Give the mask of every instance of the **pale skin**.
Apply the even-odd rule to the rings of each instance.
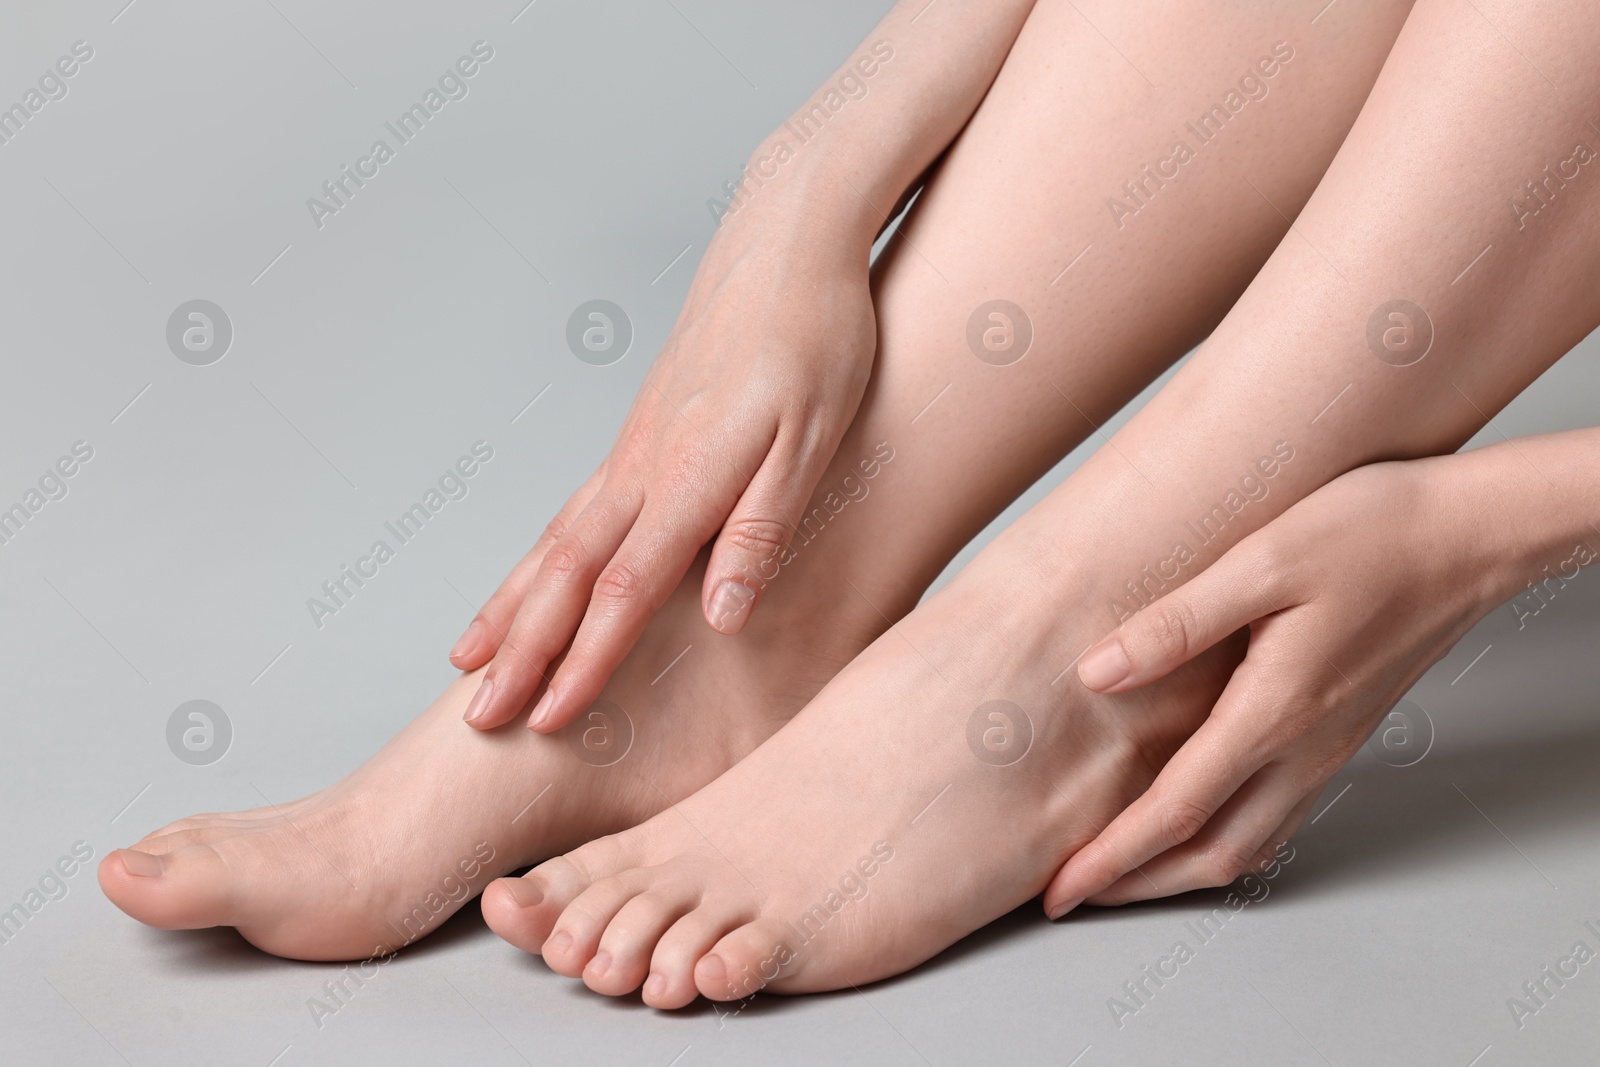
[[[1207,721],[1164,768],[1151,788],[1065,866],[1046,894],[1046,906],[1058,917],[1077,899],[1108,905],[1149,898],[1157,887],[1203,883],[1217,863],[1253,862],[1269,844],[1254,828],[1283,825],[1359,747],[1401,696],[1481,618],[1503,604],[1525,624],[1600,555],[1600,429],[1512,440],[1463,455],[1368,465],[1335,479],[1235,546],[1195,579],[1144,610],[1085,654],[1077,669],[1084,684],[1101,693],[1128,692],[1163,675],[1243,627],[1251,629],[1249,651]]]
[[[688,1002],[698,992],[717,997],[741,996],[764,981],[781,991],[800,991],[871,979],[913,965],[964,933],[1042,890],[1062,858],[1084,843],[1147,787],[1162,764],[1203,721],[1239,655],[1238,641],[1135,693],[1104,697],[1073,688],[1068,669],[1075,655],[1115,621],[1094,605],[1111,603],[1122,579],[1170,552],[1172,535],[1184,517],[1201,511],[1290,428],[1306,441],[1276,475],[1272,494],[1236,515],[1203,562],[1335,476],[1371,460],[1449,450],[1475,429],[1474,419],[1448,411],[1417,418],[1421,400],[1438,399],[1426,360],[1402,387],[1341,412],[1349,421],[1320,423],[1316,434],[1304,434],[1314,393],[1317,408],[1355,378],[1351,401],[1382,390],[1360,388],[1375,382],[1361,331],[1374,300],[1339,291],[1322,256],[1298,249],[1290,237],[1206,347],[1165,392],[1064,487],[996,542],[953,584],[856,659],[793,723],[710,786],[633,831],[604,839],[542,867],[523,883],[502,883],[485,895],[485,913],[501,933],[524,947],[543,950],[552,966],[606,992],[623,992],[644,982],[646,1002],[666,1007]],[[1082,47],[1083,91],[1060,108],[1056,126],[1094,117],[1084,101],[1105,85],[1114,62],[1085,27],[1059,22],[1070,14],[1039,9],[1024,30],[1000,79],[962,143],[975,145],[964,173],[959,144],[913,223],[912,237],[931,263],[951,262],[981,278],[984,297],[1009,262],[1029,256],[1043,225],[1071,222],[1074,209],[1090,214],[1060,187],[998,180],[994,148],[1014,142],[1020,114],[1038,115],[1040,100],[1027,91],[1075,75],[1052,66],[1056,48]],[[1240,195],[1222,179],[1241,176],[1225,168],[1245,154],[1251,138],[1241,136],[1237,153],[1224,144],[1209,157],[1218,167],[1192,173],[1208,196],[1187,232],[1181,210],[1162,219],[1162,226],[1118,232],[1164,253],[1141,261],[1113,244],[1128,277],[1109,269],[1105,282],[1088,293],[1121,313],[1099,317],[1075,305],[1045,303],[1035,319],[1072,329],[1066,336],[1126,363],[1171,358],[1171,348],[1151,356],[1156,341],[1194,338],[1215,322],[1218,276],[1173,266],[1165,291],[1145,292],[1141,284],[1184,240],[1212,255],[1220,243],[1237,257],[1223,263],[1249,272],[1251,241],[1230,245],[1244,231],[1256,241],[1281,234],[1283,226],[1261,206],[1263,195],[1292,216],[1316,178],[1297,169],[1305,157],[1270,143],[1251,162],[1266,169],[1249,173],[1257,188]],[[965,373],[976,402],[994,398],[997,417],[983,432],[962,437],[954,422],[928,438],[928,454],[946,462],[899,467],[916,473],[909,481],[933,488],[922,499],[901,497],[895,507],[918,506],[935,512],[953,497],[951,486],[982,482],[982,491],[998,494],[1017,480],[1013,432],[1058,440],[1079,434],[1029,420],[1045,407],[1039,382],[1022,376],[1050,363],[1043,347],[1006,371],[1029,386],[1007,395],[994,376],[981,381],[978,369],[891,358],[902,321],[908,344],[971,359],[952,344],[973,301],[957,299],[911,272],[913,255],[900,247],[884,268],[874,296],[879,319],[880,367],[856,425],[872,417],[870,404],[895,399],[906,405],[879,426],[864,428],[862,441],[899,427],[945,384]],[[1429,302],[1443,342],[1452,341],[1454,378],[1476,409],[1491,412],[1592,324],[1592,311],[1569,277],[1590,268],[1572,242],[1553,239],[1490,275],[1493,285],[1514,290],[1530,275],[1550,284],[1537,295],[1554,322],[1495,321],[1470,338],[1450,338],[1452,325],[1472,319],[1468,303]],[[196,860],[193,880],[177,858],[194,847],[215,851],[231,848],[230,826],[217,824],[187,828],[195,837],[138,854],[165,853],[169,860],[141,886],[120,853],[102,866],[102,882],[124,908],[165,925],[239,925],[250,934],[237,885],[212,894],[206,922],[183,910],[182,893],[216,887]],[[1373,236],[1372,206],[1351,191],[1374,183],[1347,145],[1330,174],[1342,180],[1322,188],[1297,225],[1346,275],[1392,296],[1395,250]],[[1034,746],[1022,761],[1005,768],[977,760],[967,746],[965,726],[974,708],[998,695],[1024,706],[1035,724]],[[880,840],[894,853],[890,861],[873,860],[869,894],[838,913],[822,938],[798,947],[769,979],[766,962],[793,922],[868,856],[881,857]],[[1480,86],[1450,83],[1447,59],[1428,54],[1425,45],[1412,48],[1411,67],[1387,72],[1391,110],[1396,91],[1447,111]],[[1095,422],[1140,381],[1062,360],[1053,369],[1067,380],[1057,387]],[[294,952],[292,932],[305,944],[319,943],[306,909],[339,901],[347,890],[333,885],[325,900],[300,900],[272,911],[276,886],[265,886],[253,904],[262,926],[285,936],[272,950]],[[982,508],[968,508],[956,523],[924,517],[884,524],[898,556],[922,542],[924,521],[949,540],[981,520]],[[1444,254],[1433,203],[1407,204],[1412,248],[1420,231],[1430,254]],[[348,804],[349,795],[333,795],[310,813],[343,810],[345,827],[318,828],[335,840],[370,813]],[[1109,166],[1088,176],[1095,202],[1133,169]],[[1383,145],[1383,108],[1371,121],[1383,163],[1407,162],[1406,151]],[[985,152],[980,123],[986,112],[1004,117],[1009,94],[1012,122],[996,121]],[[1516,336],[1517,359],[1493,365],[1487,352]],[[1015,266],[1013,293],[1038,284],[1030,262]],[[1180,68],[1181,56],[1162,56],[1159,32],[1140,38],[1151,52],[1136,59],[1166,58]],[[415,821],[398,820],[394,837],[416,852]],[[1171,51],[1191,59],[1198,30],[1173,38]],[[1344,133],[1337,120],[1322,119],[1328,155]],[[275,856],[249,855],[242,856],[269,880]],[[836,591],[818,582],[810,606],[840,601]],[[848,469],[854,455],[842,446],[826,479]],[[258,839],[276,832],[280,852],[292,836],[262,819]],[[1351,86],[1343,98],[1358,104],[1367,86],[1344,70]],[[1228,67],[1220,54],[1211,54],[1198,82]],[[772,600],[754,620],[765,619],[789,585],[787,579],[771,589]],[[1301,137],[1324,111],[1307,112],[1291,127]],[[860,572],[869,579],[893,587],[891,568]],[[930,378],[915,401],[896,385]],[[1034,136],[1021,140],[1029,156],[1052,147]],[[1183,108],[1199,106],[1215,89],[1201,86]],[[902,450],[895,462],[921,455],[922,439]],[[1002,219],[1008,212],[1027,221],[1005,232]],[[419,878],[389,895],[397,901],[424,881]],[[1583,207],[1581,188],[1557,205]],[[987,180],[1004,196],[958,196],[983,192]],[[885,615],[895,615],[892,590],[884,590]],[[1171,125],[1163,106],[1149,128]],[[1029,451],[1034,474],[1049,460]],[[1475,78],[1494,64],[1478,54]],[[818,559],[833,542],[817,541],[817,554],[797,560]],[[1388,45],[1384,39],[1371,56],[1372,70]],[[905,582],[900,597],[914,599],[915,582]],[[443,702],[455,715],[465,695]],[[464,805],[494,802],[488,797],[463,797]],[[409,785],[414,789],[418,756],[413,754]],[[381,777],[385,769],[375,760],[368,778]],[[1124,100],[1107,109],[1125,119]],[[373,861],[371,873],[381,881],[384,864]],[[938,570],[930,555],[914,566]],[[995,238],[995,230],[1015,236],[1006,244]],[[1309,352],[1320,354],[1327,366],[1310,362]],[[625,824],[634,812],[608,816]],[[870,538],[852,548],[870,553]],[[582,833],[569,819],[562,832]],[[1246,32],[1243,24],[1232,32],[1235,43]],[[1349,68],[1351,56],[1341,52],[1339,65]],[[469,837],[457,829],[452,847]],[[370,851],[371,833],[356,847]],[[1593,43],[1568,39],[1561,48]],[[427,858],[454,852],[440,846]],[[527,904],[530,886],[541,899]],[[1044,413],[1061,422],[1061,409]],[[170,911],[155,915],[164,898]],[[1143,147],[1131,159],[1149,159]],[[1472,213],[1447,202],[1457,215]],[[1106,130],[1104,117],[1090,129]],[[1357,236],[1376,246],[1369,253]],[[1002,222],[986,232],[982,222]],[[509,759],[496,769],[504,777]],[[698,768],[708,778],[718,770]]]
[[[232,925],[262,949],[312,960],[360,958],[431,930],[466,898],[462,892],[432,898],[418,923],[400,923],[452,873],[473,893],[494,877],[638,823],[709,782],[769,736],[919,597],[948,560],[1008,503],[1220,321],[1287,228],[1242,178],[1267,184],[1286,206],[1304,203],[1349,128],[1406,13],[1402,4],[1366,10],[1337,30],[1338,49],[1305,50],[1272,81],[1271,103],[1173,190],[1175,208],[1159,227],[1116,228],[1103,202],[1169,139],[1174,114],[1199,114],[1297,22],[1263,23],[1249,4],[1172,28],[1159,55],[1174,84],[1133,109],[1103,86],[1145,84],[1090,26],[1062,7],[1007,59],[1007,75],[986,100],[872,276],[878,346],[863,402],[810,503],[815,507],[848,476],[871,488],[787,563],[737,637],[714,634],[703,621],[705,557],[694,564],[609,680],[601,696],[628,710],[636,735],[628,757],[604,770],[578,760],[564,734],[540,737],[520,728],[479,732],[460,723],[484,671],[468,672],[364,767],[330,789],[274,810],[193,817],[161,829],[103,861],[100,880],[110,898],[137,919],[166,928]],[[1038,338],[1025,359],[1004,368],[981,362],[966,345],[966,317],[998,292],[1028,305]],[[1038,240],[1051,232],[1082,234],[1099,247],[1052,286],[1083,244]],[[896,453],[870,481],[859,466],[883,441]],[[917,22],[918,33],[949,33],[942,3]],[[481,841],[494,848],[493,859],[459,870]],[[1029,148],[996,167],[996,152],[1017,142]],[[894,62],[916,60],[915,42],[905,42]],[[1043,139],[1040,122],[1062,131]]]
[[[1368,464],[1448,453],[1600,321],[1597,182],[1568,181],[1531,220],[1508,211],[1507,193],[1574,150],[1600,77],[1586,58],[1600,41],[1596,20],[1575,2],[1491,11],[1457,0],[1418,0],[1349,136],[1289,235],[1196,357],[1085,466],[991,544],[952,582],[859,656],[781,731],[711,785],[636,828],[595,842],[485,891],[484,913],[500,934],[603,993],[643,992],[657,1007],[746,996],[760,988],[789,993],[847,987],[900,972],[1050,887],[1058,868],[1149,789],[1161,766],[1208,718],[1239,657],[1242,634],[1135,690],[1098,695],[1068,676],[1073,661],[1123,615],[1128,586],[1187,540],[1197,544],[1166,583],[1169,594],[1233,546],[1330,482]],[[1154,853],[1206,827],[1193,796],[1220,803],[1241,780],[1248,795],[1221,810],[1226,840],[1259,843],[1164,866],[1157,893],[1229,882],[1293,831],[1360,725],[1348,721],[1300,751],[1242,744],[1221,710],[1203,758],[1179,763],[1202,780],[1160,784],[1118,832]],[[1366,341],[1372,313],[1400,293],[1426,306],[1436,333],[1429,356],[1407,367],[1379,358]],[[1033,735],[1016,762],[1000,766],[969,742],[969,723],[995,700],[1011,701]],[[1205,540],[1188,526],[1221,501],[1228,514]],[[1092,889],[1121,873],[1104,859],[1078,885]],[[1471,128],[1518,131],[1502,140],[1463,136]],[[1057,913],[1075,903],[1056,886],[1046,903]],[[1024,54],[1043,5],[1025,28],[1012,55]],[[1261,677],[1253,668],[1235,676],[1235,696]],[[1263,496],[1242,477],[1271,480]],[[1248,768],[1282,750],[1255,778]]]
[[[608,458],[552,522],[451,650],[452,663],[468,671],[489,664],[464,716],[472,726],[490,730],[512,719],[537,695],[527,726],[542,733],[559,729],[591,704],[654,613],[674,590],[704,545],[713,544],[702,582],[703,613],[712,628],[738,634],[760,601],[779,557],[791,542],[857,408],[871,374],[876,340],[867,253],[896,201],[962,128],[991,82],[1034,0],[956,0],[918,29],[920,6],[907,3],[894,8],[816,95],[826,127],[805,107],[753,152],[742,183],[700,267],[677,325],[657,358]]]

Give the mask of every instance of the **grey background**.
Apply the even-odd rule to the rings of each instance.
[[[95,456],[0,555],[0,813],[0,907],[9,907],[78,839],[101,855],[169,819],[309,793],[347,772],[426,704],[452,674],[443,653],[482,599],[606,449],[651,356],[667,333],[713,227],[706,204],[759,140],[853,48],[888,2],[759,5],[707,0],[422,4],[111,1],[0,6],[0,98],[9,103],[80,38],[96,55],[0,155],[6,253],[0,290],[0,503],[8,506],[80,438]],[[1119,1031],[1106,1002],[1223,896],[1218,890],[1048,925],[1030,905],[904,978],[843,995],[758,1000],[732,1019],[701,1005],[673,1016],[592,995],[494,938],[474,906],[396,961],[319,1031],[305,1004],[338,969],[259,955],[226,930],[168,935],[138,927],[101,897],[90,864],[0,952],[0,1061],[107,1064],[884,1062],[1190,1063],[1485,1064],[1592,1062],[1600,1037],[1600,963],[1589,964],[1519,1033],[1505,1000],[1600,922],[1600,723],[1594,714],[1600,581],[1585,574],[1522,631],[1499,609],[1414,690],[1438,734],[1421,764],[1396,770],[1365,751],[1336,778],[1264,902],[1252,904]],[[479,438],[496,448],[465,500],[453,503],[319,631],[303,603]],[[303,204],[479,38],[496,51],[469,87],[320,231]],[[1479,442],[1592,422],[1597,380],[1593,337],[1480,434]],[[562,342],[568,313],[593,297],[625,306],[637,333],[628,358],[600,369],[573,359]],[[209,368],[180,363],[163,338],[171,310],[197,297],[222,305],[236,330],[230,353]],[[194,698],[224,707],[236,734],[227,757],[209,767],[184,765],[165,746],[168,715]],[[1071,456],[1000,523],[1071,471]]]

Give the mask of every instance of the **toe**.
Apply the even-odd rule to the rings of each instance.
[[[493,930],[510,943],[529,952],[538,954],[549,939],[556,923],[568,905],[591,885],[593,880],[583,868],[567,855],[551,859],[529,871],[520,879],[503,878],[492,884],[485,893],[482,906],[485,919]]]
[[[792,973],[797,960],[796,947],[778,924],[761,920],[742,925],[724,936],[699,960],[694,970],[695,985],[703,995],[713,1000],[736,1000],[752,995],[783,974]]]
[[[570,977],[579,977],[598,951],[601,938],[611,921],[629,901],[651,887],[651,876],[644,870],[636,869],[598,881],[578,895],[562,912],[540,952],[553,970]]]
[[[750,916],[711,906],[697,908],[683,916],[661,937],[652,956],[649,975],[644,984],[643,997],[648,1006],[665,1009],[681,1008],[694,1001],[699,994],[695,979],[696,964],[726,934],[744,924]]]
[[[483,895],[482,909],[487,924],[506,941],[530,953],[541,954],[561,915],[572,902],[600,878],[635,867],[621,844],[622,835],[599,839],[569,853],[544,862],[519,879],[501,879],[490,885]]]
[[[545,881],[533,871],[520,878],[504,877],[491,882],[483,892],[480,906],[486,924],[505,941],[527,952],[537,954],[548,937],[560,912],[560,905],[548,904],[545,897]]]
[[[584,968],[583,977],[587,985],[597,992],[610,995],[622,995],[638,988],[647,976],[652,954],[659,939],[675,922],[698,903],[700,895],[697,888],[684,883],[658,885],[631,898],[617,912],[606,927],[595,955]]]
[[[282,821],[286,814],[292,814],[301,802],[297,801],[281,805],[278,809],[268,808],[249,809],[226,813],[204,813],[188,816],[147,833],[136,845],[145,851],[151,851],[142,847],[147,843],[166,836],[192,831],[233,832],[258,828],[266,820]]]
[[[194,929],[233,924],[234,887],[231,875],[221,856],[208,845],[193,845],[157,855],[148,852],[125,849],[113,851],[102,860],[98,870],[99,883],[109,899],[132,918],[161,929]]]
[[[188,825],[178,824],[147,836],[132,846],[136,850],[157,855],[164,855],[192,845],[205,845],[253,831],[260,826],[256,823],[219,823],[212,824],[198,824]]]

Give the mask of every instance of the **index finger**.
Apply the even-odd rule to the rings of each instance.
[[[1117,693],[1137,688],[1166,675],[1241,628],[1280,609],[1278,582],[1266,576],[1257,561],[1249,539],[1233,547],[1211,566],[1183,586],[1153,602],[1085,652],[1078,662],[1077,675],[1086,687],[1099,693]]]

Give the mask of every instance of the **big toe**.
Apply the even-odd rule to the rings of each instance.
[[[198,844],[181,847],[161,855],[139,850],[121,849],[109,853],[98,867],[98,880],[107,897],[128,915],[145,924],[163,929],[193,929],[236,924],[233,914],[234,890],[231,874],[221,856],[210,845]]]
[[[481,908],[487,924],[503,939],[525,951],[539,953],[566,907],[597,881],[632,866],[618,837],[600,839],[563,856],[553,858],[539,865],[520,878],[502,878],[490,884],[483,894]]]
[[[491,882],[483,892],[480,906],[486,924],[505,941],[530,953],[538,953],[560,912],[560,907],[546,907],[543,882],[530,873],[521,877],[504,877]]]

